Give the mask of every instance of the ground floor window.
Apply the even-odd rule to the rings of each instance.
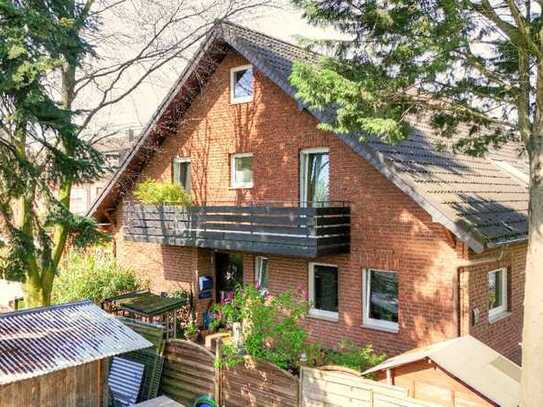
[[[314,263],[309,263],[309,298],[311,305],[310,315],[326,319],[334,320],[338,320],[338,266]]]
[[[503,269],[495,270],[488,273],[488,290],[489,312],[489,319],[492,320],[507,312],[508,308],[507,281],[507,271],[504,267]]]
[[[259,290],[264,291],[268,289],[268,258],[260,256],[255,256],[255,287]]]
[[[398,278],[396,272],[368,269],[363,272],[363,325],[373,328],[396,331],[398,330]]]

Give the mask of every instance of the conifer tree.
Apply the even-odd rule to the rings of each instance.
[[[522,406],[543,406],[543,394],[543,285],[543,46],[542,1],[518,0],[341,0],[293,0],[295,4],[303,9],[304,17],[312,24],[334,28],[344,35],[341,40],[323,41],[316,45],[328,47],[335,58],[324,59],[318,66],[296,64],[291,79],[301,99],[314,109],[334,108],[338,113],[322,128],[342,133],[356,134],[363,140],[369,135],[391,143],[399,142],[409,136],[409,120],[418,115],[428,122],[444,140],[439,147],[449,146],[454,150],[479,156],[508,142],[518,143],[522,152],[529,162],[529,237],[525,279],[524,321],[522,345]]]

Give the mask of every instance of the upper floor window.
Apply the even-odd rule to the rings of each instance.
[[[253,154],[251,153],[241,153],[239,154],[233,154],[231,157],[231,184],[232,188],[251,188],[253,185],[253,168],[252,170]]]
[[[191,182],[190,163],[190,159],[186,158],[174,158],[172,162],[172,179],[173,183],[180,185],[186,192],[191,192]]]
[[[314,263],[309,263],[309,299],[311,303],[310,315],[315,317],[337,321],[338,319],[338,269],[335,265],[330,265]]]
[[[491,321],[507,312],[508,308],[508,304],[507,271],[504,267],[501,269],[492,271],[488,273],[488,290],[489,312],[489,320]]]
[[[326,148],[311,148],[302,150],[300,156],[300,198],[302,205],[312,207],[325,206],[329,200],[329,173],[330,165],[329,150]]]
[[[241,103],[251,101],[253,96],[253,71],[251,65],[246,65],[238,67],[231,69],[230,85],[230,89],[231,103]]]
[[[396,272],[373,270],[375,269],[366,269],[363,274],[363,325],[372,328],[393,331],[398,331],[398,278]]]

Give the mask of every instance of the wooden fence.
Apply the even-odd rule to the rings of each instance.
[[[244,407],[248,406],[255,407],[298,407],[299,382],[298,378],[268,362],[258,361],[249,357],[245,357],[244,363],[232,368],[221,370],[221,405],[228,407]]]
[[[435,405],[410,398],[406,389],[362,378],[359,372],[344,368],[327,367],[319,369],[302,368],[300,379],[301,393],[300,407],[426,407]]]
[[[250,357],[245,357],[244,363],[232,368],[216,368],[214,363],[215,355],[203,346],[183,340],[170,340],[166,346],[164,370],[160,392],[190,407],[197,395],[208,394],[215,396],[219,406],[230,407],[359,407],[427,407],[436,405],[409,398],[405,389],[365,379],[357,372],[346,368],[328,367],[319,369],[303,368],[299,378],[267,362],[257,361]]]
[[[214,354],[202,346],[189,341],[179,340],[171,340],[167,343],[164,356],[165,360],[163,374],[161,384],[161,393],[166,395],[188,406],[192,405],[192,403],[197,396],[203,394],[212,394],[217,399],[219,395],[218,390],[218,373],[214,366]]]

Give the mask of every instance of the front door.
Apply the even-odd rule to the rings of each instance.
[[[236,287],[243,284],[243,261],[241,254],[234,253],[216,252],[215,255],[216,286],[217,292],[217,301],[222,303],[227,302],[232,298],[233,298]]]

